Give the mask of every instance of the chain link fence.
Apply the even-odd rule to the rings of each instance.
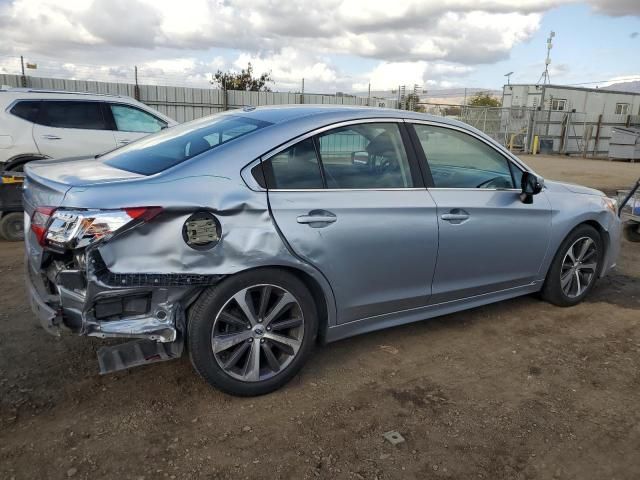
[[[534,137],[538,137],[538,152],[543,153],[552,153],[589,156],[607,156],[613,128],[618,127],[640,127],[640,115],[605,115],[594,113],[541,110],[525,107],[504,108],[500,107],[476,107],[453,105],[421,104],[426,113],[457,119],[470,125],[490,136],[498,142],[516,152],[532,153]]]

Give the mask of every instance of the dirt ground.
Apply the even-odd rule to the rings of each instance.
[[[22,244],[0,243],[0,460],[0,478],[139,478],[150,479],[179,478],[472,479],[640,479],[640,244],[624,243],[618,271],[602,280],[586,302],[569,310],[551,306],[531,296],[351,339],[319,348],[302,373],[284,389],[265,397],[246,399],[229,397],[207,386],[192,370],[188,358],[100,377],[94,351],[102,344],[96,339],[50,336],[35,326],[23,295]],[[608,190],[626,186],[640,174],[640,164],[633,165],[556,157],[526,159],[544,177],[569,180]],[[382,438],[389,430],[398,430],[406,441],[395,447]]]

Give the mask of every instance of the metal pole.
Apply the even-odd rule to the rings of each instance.
[[[465,105],[466,107],[467,95],[467,88],[464,88],[464,96],[463,105]]]
[[[304,104],[304,78],[302,78],[302,86],[300,98],[300,104]]]
[[[25,89],[27,85],[25,73],[24,60],[22,55],[20,56],[21,66],[21,86]]]
[[[370,105],[371,93],[371,85],[369,81],[368,88],[368,93],[367,102],[367,106],[372,106]]]
[[[135,65],[134,70],[135,85],[134,88],[134,97],[136,100],[140,100],[140,92],[138,82],[138,67],[136,66]]]

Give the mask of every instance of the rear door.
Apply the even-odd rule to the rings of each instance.
[[[338,321],[342,323],[422,306],[428,303],[437,253],[437,221],[435,215],[435,204],[423,185],[413,150],[405,147],[408,138],[401,122],[382,120],[355,123],[332,128],[285,146],[263,162],[271,210],[278,227],[295,253],[319,269],[332,285],[337,304]]]
[[[125,145],[150,134],[155,133],[167,127],[166,122],[137,107],[129,105],[116,103],[105,104],[105,115],[109,121],[113,130],[116,143],[118,147]]]
[[[60,158],[80,156],[92,156],[114,149],[116,145],[114,135],[108,128],[101,107],[101,102],[93,101],[59,100],[44,100],[41,104],[39,115],[33,131],[34,139],[41,153],[52,158]]]
[[[551,230],[551,208],[544,192],[534,196],[532,204],[523,204],[519,197],[522,169],[484,140],[461,129],[439,125],[415,123],[414,127],[414,142],[421,147],[426,157],[426,171],[430,172],[429,191],[436,203],[440,245],[433,283],[432,303],[455,300],[530,284],[541,276],[541,266],[548,247]]]

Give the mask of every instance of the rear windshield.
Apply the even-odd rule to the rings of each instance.
[[[101,157],[105,163],[116,168],[145,175],[152,175],[158,173],[225,143],[269,125],[269,122],[231,115],[220,115],[198,120],[167,129],[105,154]]]

